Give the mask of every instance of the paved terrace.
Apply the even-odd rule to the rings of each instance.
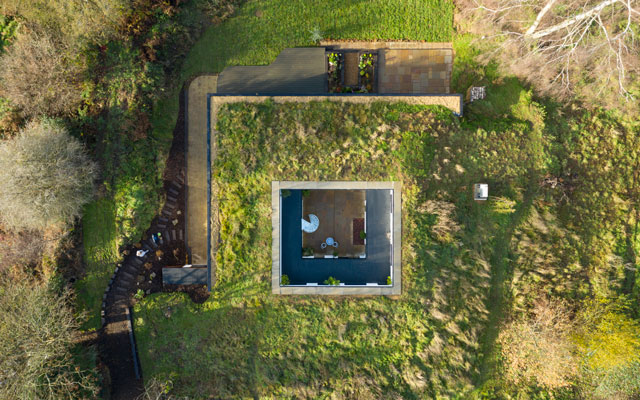
[[[378,51],[378,90],[380,94],[445,94],[450,93],[450,85],[453,60],[453,49],[451,43],[407,42],[393,42],[381,41],[375,42],[353,41],[322,41],[321,45],[334,49],[353,50],[357,49]]]

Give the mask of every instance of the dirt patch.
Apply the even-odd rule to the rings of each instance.
[[[187,293],[193,302],[200,304],[205,302],[209,298],[210,294],[207,289],[207,285],[175,285],[169,284],[164,286],[163,292],[180,292]]]

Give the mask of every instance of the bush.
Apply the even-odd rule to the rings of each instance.
[[[7,227],[16,230],[41,229],[54,224],[69,222],[80,215],[82,206],[92,198],[94,177],[96,172],[96,166],[88,157],[81,143],[67,133],[65,129],[49,120],[38,122],[31,122],[14,138],[0,144],[0,179],[3,183],[0,187],[0,216]]]
[[[289,275],[283,274],[281,278],[281,285],[284,286],[288,285],[290,284],[290,280],[288,276]]]
[[[330,276],[328,279],[323,282],[326,285],[338,286],[340,283],[340,281]]]
[[[34,31],[27,31],[19,34],[14,42],[0,58],[0,88],[2,95],[22,110],[25,115],[29,116],[70,114],[76,110],[82,100],[79,79],[80,69],[76,63],[69,58],[69,49],[65,44],[46,33]]]
[[[75,364],[74,355],[77,338],[78,323],[69,306],[69,296],[65,292],[60,296],[43,286],[29,286],[13,282],[0,288],[0,311],[3,321],[0,325],[0,380],[0,399],[69,399],[94,398],[98,392],[95,378],[90,371],[83,370]]]

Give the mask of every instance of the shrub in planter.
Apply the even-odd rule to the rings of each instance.
[[[302,255],[305,256],[312,256],[314,255],[314,251],[313,248],[309,247],[305,247],[303,248],[302,249]]]
[[[389,285],[393,284],[392,283],[392,279],[391,276],[388,276],[386,280],[386,284]]]
[[[323,282],[326,285],[338,286],[340,283],[340,281],[330,276],[328,279]]]
[[[362,238],[363,240],[366,239],[366,232],[364,231],[360,231],[359,235],[361,240]]]
[[[281,278],[281,285],[285,286],[290,284],[290,281],[288,275],[284,274],[283,274]]]

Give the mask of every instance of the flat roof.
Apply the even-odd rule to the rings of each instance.
[[[218,76],[217,85],[217,94],[271,95],[282,94],[295,94],[299,95],[320,94],[327,94],[325,47],[313,47],[309,48],[285,48],[271,64],[263,66],[234,66],[225,68]]]

